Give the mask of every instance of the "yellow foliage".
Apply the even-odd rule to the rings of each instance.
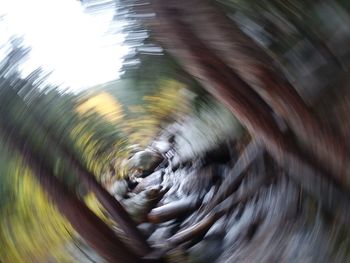
[[[184,115],[184,114],[189,112],[190,108],[189,100],[192,98],[189,96],[189,91],[186,90],[184,85],[176,80],[166,79],[159,82],[160,89],[156,95],[150,96],[145,96],[144,100],[147,104],[146,109],[152,116],[160,121],[166,119],[170,120],[171,118],[175,119]]]
[[[33,178],[28,169],[17,168],[13,175],[16,182],[17,187],[16,191],[17,195],[13,203],[8,209],[0,220],[0,243],[1,241],[0,256],[2,262],[20,263],[25,262],[47,262],[49,258],[59,258],[68,260],[69,255],[62,255],[62,249],[65,244],[70,241],[70,237],[69,232],[73,231],[71,227],[55,208],[48,200],[41,188]]]
[[[121,125],[122,130],[128,137],[128,142],[131,144],[137,144],[142,147],[147,145],[150,141],[160,130],[162,123],[169,123],[175,120],[178,120],[191,111],[191,101],[194,95],[189,91],[187,90],[184,84],[173,79],[162,79],[156,84],[160,87],[154,95],[144,96],[143,99],[145,103],[142,105],[129,105],[128,110],[138,116],[129,119]]]
[[[106,223],[109,225],[111,225],[112,221],[106,215],[106,213],[104,209],[99,202],[96,197],[93,193],[89,193],[84,199],[86,204],[90,209],[92,211]]]
[[[87,112],[91,111],[95,112],[108,121],[112,123],[118,123],[123,117],[123,112],[122,107],[118,101],[116,99],[106,92],[100,92],[100,93],[90,98],[82,103],[76,107],[76,111],[80,114],[82,115],[87,113]]]

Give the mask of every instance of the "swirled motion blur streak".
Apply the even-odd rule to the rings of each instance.
[[[4,0],[0,2],[0,262],[8,263],[37,262],[219,262],[350,262],[350,162],[348,137],[350,133],[350,90],[349,84],[350,52],[350,5],[348,0],[321,1],[301,0],[278,1],[224,0]]]

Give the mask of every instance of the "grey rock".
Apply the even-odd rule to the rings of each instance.
[[[134,154],[127,162],[127,166],[128,168],[135,176],[140,175],[144,172],[152,171],[153,170],[163,161],[163,157],[158,153],[154,151],[148,149],[146,150],[140,151]]]
[[[160,153],[163,154],[167,153],[171,148],[171,143],[167,141],[156,141],[152,143],[151,147],[153,148]]]
[[[127,211],[135,221],[135,222],[140,223],[145,222],[148,212],[152,210],[152,209],[158,201],[159,197],[161,194],[161,188],[159,187],[153,187],[151,188],[146,190],[138,194],[136,194],[128,199],[122,200],[123,205]]]
[[[153,173],[140,181],[140,182],[135,188],[133,191],[135,193],[139,193],[145,190],[150,187],[160,185],[162,182],[162,177],[163,171],[157,171]]]
[[[207,263],[216,262],[216,259],[221,255],[223,247],[222,242],[223,244],[223,236],[220,234],[213,234],[206,237],[200,242],[191,248],[189,250],[189,255],[193,262],[203,263]]]
[[[124,180],[116,180],[112,185],[110,189],[110,193],[119,200],[126,196],[126,195],[128,191],[128,183]]]

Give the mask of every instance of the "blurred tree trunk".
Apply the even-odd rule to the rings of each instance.
[[[72,151],[67,142],[57,137],[54,131],[44,124],[37,115],[34,108],[32,109],[26,105],[21,97],[20,98],[14,90],[10,89],[6,92],[11,98],[14,105],[20,105],[28,110],[32,116],[33,126],[43,129],[45,135],[49,145],[59,150],[62,157],[67,160],[67,164],[69,163],[75,171],[75,174],[89,191],[93,192],[101,204],[111,216],[111,217],[126,234],[133,244],[134,251],[142,257],[152,251],[145,238],[137,227],[135,223],[123,207],[97,180],[94,174],[89,171],[75,155]],[[33,90],[36,87],[32,87]]]
[[[71,192],[52,174],[52,170],[40,155],[28,146],[27,142],[23,135],[17,134],[18,130],[10,126],[7,118],[1,118],[0,123],[0,129],[4,138],[11,148],[18,151],[21,155],[26,165],[33,170],[33,174],[41,185],[48,196],[53,202],[61,213],[69,222],[77,233],[98,253],[109,262],[141,262],[141,259],[125,245],[103,221],[98,217],[81,201]]]
[[[151,250],[145,238],[137,227],[134,221],[126,211],[122,205],[105,189],[102,186],[96,179],[94,175],[87,171],[76,159],[72,158],[71,160],[72,166],[76,169],[77,173],[76,173],[81,180],[87,187],[90,190],[94,193],[99,201],[102,205],[108,212],[115,221],[127,235],[127,236],[131,241],[134,251],[141,256],[147,255]]]
[[[187,12],[184,17],[192,17],[191,22],[200,38],[233,70],[258,93],[273,110],[277,114],[284,119],[289,126],[309,149],[313,156],[324,169],[331,173],[338,182],[349,184],[348,159],[348,150],[340,137],[319,121],[294,88],[284,77],[282,72],[278,70],[271,57],[251,39],[242,32],[236,24],[216,8],[208,4],[207,0],[190,0],[188,5],[193,4],[184,10]],[[194,5],[199,7],[194,10]],[[197,16],[197,20],[192,18]],[[205,17],[210,17],[210,20]]]
[[[151,249],[147,242],[145,238],[137,227],[134,221],[126,211],[122,205],[97,181],[95,175],[88,171],[86,167],[79,161],[64,143],[58,144],[57,138],[51,133],[49,129],[45,129],[49,138],[53,145],[55,145],[61,149],[65,157],[76,172],[75,173],[80,180],[85,186],[88,190],[94,193],[98,200],[101,204],[111,216],[111,217],[120,227],[127,235],[133,245],[133,250],[142,257],[149,253]]]
[[[152,35],[199,83],[221,102],[226,105],[248,130],[254,136],[264,144],[274,159],[292,175],[304,188],[315,196],[330,208],[348,206],[348,197],[342,190],[344,179],[342,172],[337,174],[339,162],[343,171],[344,160],[347,158],[346,149],[339,144],[339,140],[327,131],[316,119],[296,91],[272,69],[272,63],[265,58],[262,51],[247,37],[236,28],[229,30],[230,22],[225,20],[224,15],[215,10],[205,1],[194,0],[188,1],[170,1],[152,0],[152,7],[156,14],[155,19],[149,21]],[[312,152],[318,159],[318,165],[313,165],[297,147],[297,142],[282,132],[273,113],[279,114],[307,144],[312,146]],[[339,198],[339,203],[327,199],[328,193],[327,185],[334,190]],[[332,167],[332,176],[324,176],[326,171],[327,166]],[[329,154],[334,158],[334,163],[330,159]],[[321,161],[325,161],[325,166],[321,165]],[[322,154],[318,154],[318,150],[322,150]],[[323,155],[327,152],[328,156]]]
[[[348,150],[340,137],[319,121],[297,92],[276,68],[271,58],[251,39],[242,32],[235,23],[228,18],[207,0],[191,0],[187,1],[181,0],[177,1],[171,0],[165,3],[161,0],[152,0],[153,8],[157,14],[156,18],[150,23],[152,31],[157,37],[161,44],[169,47],[168,51],[172,54],[175,49],[181,49],[181,47],[173,45],[170,41],[178,36],[166,37],[172,33],[166,31],[165,26],[171,31],[175,26],[171,24],[171,17],[176,17],[191,28],[193,34],[204,43],[207,49],[216,56],[239,76],[242,80],[248,84],[246,88],[251,88],[270,106],[273,111],[283,119],[307,147],[306,150],[310,152],[321,168],[332,174],[333,178],[341,184],[349,185],[348,156]],[[174,12],[167,12],[166,10],[177,10]],[[174,56],[181,61],[180,56]]]

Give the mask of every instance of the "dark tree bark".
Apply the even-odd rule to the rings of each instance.
[[[111,217],[127,235],[133,245],[134,251],[142,257],[152,251],[145,238],[137,227],[135,223],[123,207],[96,179],[95,175],[90,172],[78,159],[72,152],[69,146],[54,134],[48,126],[42,123],[33,110],[28,107],[32,112],[34,124],[43,129],[47,140],[51,147],[54,147],[60,151],[62,156],[65,158],[75,171],[76,175],[89,191],[93,192],[101,204],[111,216]],[[11,96],[15,96],[12,99],[19,103],[24,104],[23,100],[14,92],[10,92]]]
[[[72,165],[77,171],[77,175],[86,186],[90,190],[95,194],[97,198],[104,208],[108,211],[112,218],[121,228],[127,235],[133,245],[133,250],[142,257],[152,251],[145,238],[137,227],[136,224],[126,211],[122,205],[105,189],[98,183],[93,174],[92,174],[85,168],[73,157],[71,159]]]
[[[273,59],[266,55],[266,52],[240,30],[238,26],[215,7],[207,0],[183,0],[175,1],[171,0],[165,2],[168,9],[175,8],[181,15],[181,20],[188,25],[190,25],[193,32],[209,49],[229,67],[243,80],[270,106],[273,111],[283,119],[302,141],[307,147],[306,149],[324,170],[332,174],[333,178],[341,184],[350,185],[350,181],[348,149],[344,143],[344,140],[319,121],[297,92],[283,76],[273,63]],[[156,11],[161,12],[161,6],[164,1],[158,0],[153,0],[155,9],[160,8]]]
[[[23,135],[18,134],[18,129],[9,125],[9,122],[1,116],[0,123],[0,131],[6,141],[11,148],[18,151],[21,155],[26,165],[33,170],[33,174],[44,190],[55,205],[62,214],[69,222],[77,233],[98,253],[109,262],[142,262],[142,260],[123,243],[119,239],[109,227],[98,217],[81,201],[60,182],[52,173],[52,169],[44,162],[44,158],[29,147],[27,142]]]
[[[264,144],[267,150],[280,165],[286,169],[293,179],[300,183],[305,189],[319,200],[327,207],[331,209],[337,207],[342,209],[348,206],[349,196],[342,191],[342,185],[331,176],[326,176],[320,168],[310,163],[296,147],[297,143],[293,141],[281,131],[272,112],[276,108],[266,96],[261,96],[262,91],[258,93],[233,70],[204,42],[198,36],[186,19],[195,19],[192,17],[188,18],[183,11],[183,6],[179,6],[181,1],[153,1],[153,7],[156,13],[156,18],[149,23],[154,37],[192,76],[196,78],[201,85],[228,108],[248,130],[252,135]],[[285,109],[291,100],[291,105],[295,105],[295,100],[301,103],[291,87],[286,90],[287,97],[283,97],[286,102],[282,101],[280,106]],[[263,78],[271,79],[271,83],[275,85],[270,93],[274,96],[272,100],[279,101],[284,94],[278,90],[277,81],[269,75],[261,74]],[[330,193],[335,194],[337,198],[329,199]],[[308,122],[309,115],[305,113],[304,121]],[[265,101],[269,103],[272,109],[267,105]],[[310,121],[316,126],[317,122]],[[205,25],[201,29],[206,30]],[[256,72],[252,69],[252,74]]]

